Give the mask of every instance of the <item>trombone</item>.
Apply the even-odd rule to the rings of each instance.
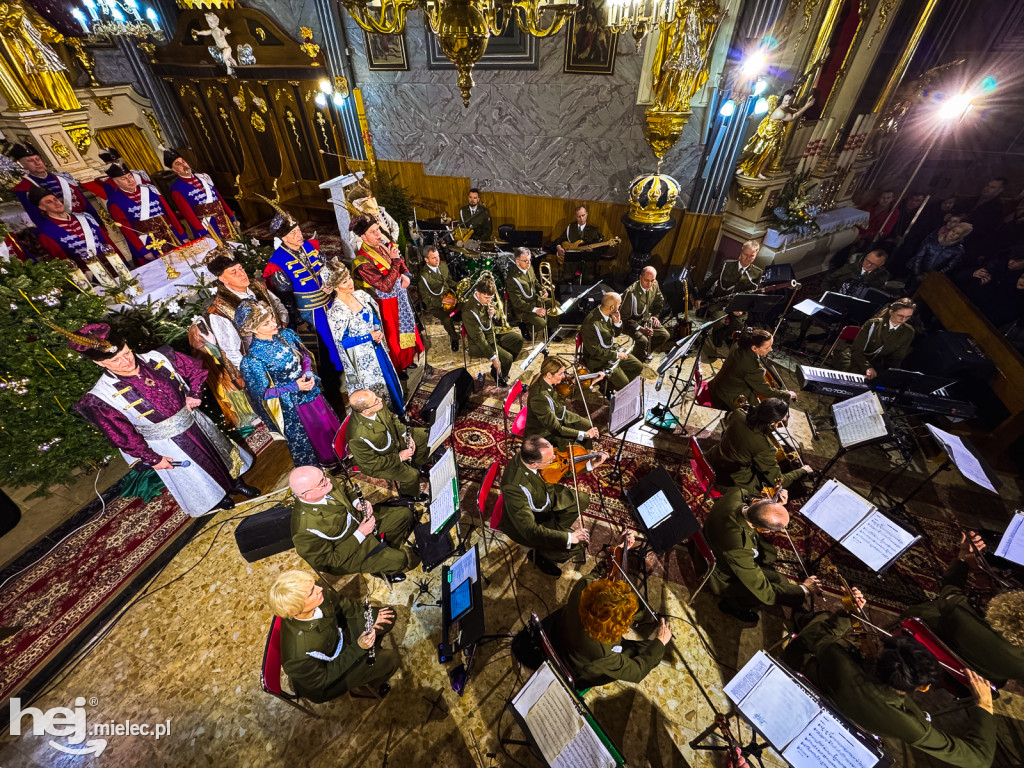
[[[541,290],[547,292],[547,297],[544,301],[547,314],[555,316],[561,314],[561,308],[555,297],[555,292],[552,277],[552,267],[550,261],[542,261],[538,267],[540,280]]]

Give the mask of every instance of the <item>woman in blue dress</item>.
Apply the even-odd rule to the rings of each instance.
[[[388,404],[391,411],[400,416],[405,413],[404,396],[399,379],[389,355],[374,301],[366,291],[356,290],[350,271],[344,266],[332,267],[331,274],[325,282],[324,290],[335,292],[336,298],[327,311],[327,318],[344,366],[346,386],[349,393],[368,388]]]
[[[241,332],[253,334],[250,347],[240,366],[242,377],[254,403],[262,405],[269,423],[276,423],[285,435],[295,466],[321,465],[330,466],[338,462],[333,450],[333,440],[340,427],[337,417],[321,394],[319,377],[312,372],[312,359],[295,332],[288,328],[279,329],[274,311],[263,302],[244,301],[236,312],[235,321]]]

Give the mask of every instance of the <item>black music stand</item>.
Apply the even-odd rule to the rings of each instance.
[[[693,333],[678,342],[666,356],[657,369],[659,376],[655,391],[660,391],[661,383],[668,372],[673,366],[677,366],[672,378],[672,385],[667,402],[654,406],[647,415],[646,423],[658,429],[672,430],[681,423],[672,411],[675,407],[681,406],[692,385],[700,364],[700,350],[715,324],[724,320],[724,316],[715,320],[705,323]],[[698,352],[693,365],[684,382],[681,381],[682,363],[692,348],[696,348]],[[692,403],[686,419],[682,424],[684,428],[692,411]]]
[[[645,382],[642,376],[638,376],[619,391],[612,393],[610,398],[609,435],[621,434],[614,461],[615,467],[609,477],[610,482],[620,485],[620,491],[624,474],[622,466],[622,457],[626,436],[629,429],[644,418],[644,406]],[[634,394],[634,390],[639,390],[636,397],[627,397]]]
[[[727,315],[744,312],[761,316],[769,314],[778,305],[784,301],[784,296],[747,293],[739,293],[734,296],[724,310]]]

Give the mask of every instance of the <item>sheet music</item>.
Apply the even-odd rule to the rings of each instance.
[[[645,379],[641,376],[637,376],[624,387],[614,393],[610,413],[609,434],[615,434],[620,432],[640,417],[643,412],[643,395]]]
[[[782,753],[783,758],[794,768],[870,768],[879,762],[878,757],[862,743],[853,736],[841,722],[827,711],[822,711]]]
[[[564,751],[585,722],[557,681],[552,681],[525,715],[524,719],[546,761],[550,764]]]
[[[802,313],[808,316],[812,316],[825,308],[823,305],[811,299],[806,299],[794,305],[793,309]]]
[[[926,425],[933,436],[941,444],[947,455],[953,462],[964,477],[978,485],[997,494],[996,488],[977,458],[960,437],[928,424]]]
[[[783,669],[773,665],[761,680],[757,682],[751,690],[737,706],[774,747],[782,749],[798,736],[801,732],[821,710],[820,705],[794,680]]]
[[[648,500],[638,505],[637,509],[644,523],[649,530],[654,528],[670,516],[674,510],[663,491],[658,491]]]
[[[430,429],[428,443],[431,453],[448,437],[453,427],[455,388],[451,387],[435,411],[435,420]]]
[[[450,589],[454,589],[463,581],[469,579],[474,582],[478,580],[476,548],[475,546],[458,558],[448,571]]]
[[[800,511],[805,517],[836,540],[840,541],[875,508],[869,501],[847,487],[833,479],[829,479],[823,485],[804,505]]]
[[[599,737],[593,729],[588,727],[582,727],[569,744],[550,764],[552,768],[615,768],[616,763]]]
[[[433,498],[429,504],[430,520],[430,531],[432,535],[440,531],[456,512],[456,498],[454,484],[450,482],[441,487],[436,493],[432,491]]]
[[[832,409],[840,442],[843,447],[851,447],[860,443],[885,436],[888,432],[884,419],[884,409],[875,392],[870,391],[844,401],[833,404]]]
[[[915,537],[875,509],[868,517],[840,542],[847,549],[873,570],[878,571],[902,552],[914,541]]]
[[[773,666],[773,661],[760,649],[739,671],[734,678],[725,685],[724,692],[734,703],[739,703],[750,691],[758,681],[763,678],[767,671]]]
[[[996,556],[1010,560],[1024,566],[1024,512],[1017,511],[1003,535],[995,552]]]

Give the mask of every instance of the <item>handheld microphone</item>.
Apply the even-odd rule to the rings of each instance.
[[[191,466],[191,462],[187,460],[183,461],[174,461],[170,462],[171,467],[176,467],[187,468]]]

